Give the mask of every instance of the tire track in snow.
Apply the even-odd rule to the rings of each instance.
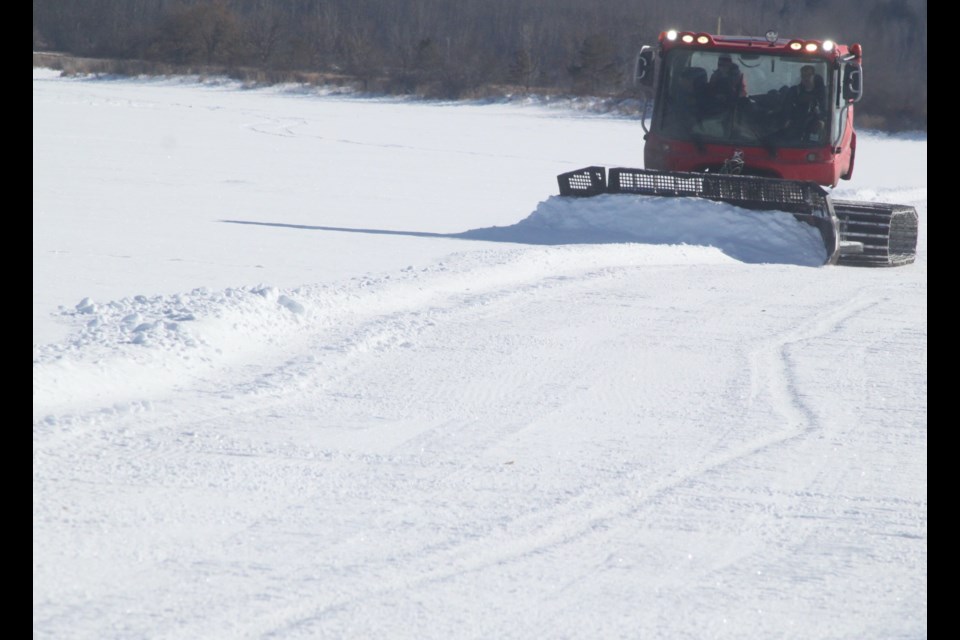
[[[153,402],[150,412],[134,415],[125,412],[69,414],[62,422],[54,420],[50,427],[64,427],[66,432],[86,420],[86,429],[74,429],[69,442],[35,430],[35,444],[39,444],[41,465],[69,474],[71,468],[83,475],[85,467],[76,466],[86,450],[98,449],[92,463],[115,468],[111,477],[116,481],[134,473],[132,486],[152,484],[184,455],[182,437],[185,432],[204,434],[204,424],[220,430],[225,426],[222,416],[263,415],[304,392],[290,381],[307,377],[307,389],[322,392],[330,374],[349,373],[377,365],[371,356],[398,351],[416,332],[456,321],[466,323],[511,307],[527,296],[553,291],[593,286],[597,279],[615,277],[619,268],[632,268],[632,251],[620,248],[567,250],[544,250],[497,252],[468,260],[448,274],[445,268],[429,274],[425,284],[414,277],[374,281],[356,290],[338,291],[329,299],[311,299],[307,290],[293,296],[304,308],[310,332],[299,322],[291,324],[294,330],[279,330],[279,339],[246,347],[244,371],[230,370],[226,376],[217,361],[213,362],[216,374],[179,392],[192,396],[189,415],[174,415],[165,397]],[[261,314],[262,304],[249,305],[248,296],[235,291],[240,311],[223,316],[220,326],[239,326],[241,335],[250,335],[272,321],[272,314]],[[125,334],[91,330],[86,335],[99,354],[115,347],[122,357],[132,348],[128,343],[116,344],[96,339]],[[331,362],[324,367],[298,354],[305,343],[325,347]],[[101,328],[130,311],[121,304],[96,323]],[[244,451],[227,443],[216,451],[262,457],[263,450]],[[283,356],[277,366],[261,366],[263,353]],[[302,506],[308,498],[283,503],[283,512]],[[330,312],[327,318],[309,317],[323,303]],[[202,316],[204,296],[200,296],[189,305]],[[272,514],[263,514],[243,528],[247,531]],[[512,428],[488,437],[494,443],[511,432]],[[82,345],[62,352],[67,359],[77,351],[84,354]],[[460,470],[441,466],[441,472],[455,477]],[[166,351],[175,365],[179,356],[175,349]],[[58,444],[71,444],[67,450],[57,451]],[[557,277],[558,271],[577,277]],[[168,487],[166,478],[158,483]],[[149,301],[139,301],[150,309]]]
[[[442,566],[446,569],[421,572],[417,578],[323,608],[303,613],[303,620],[320,620],[334,612],[359,605],[368,600],[382,598],[450,580],[459,576],[502,568],[505,564],[522,563],[533,557],[555,552],[562,547],[582,542],[584,538],[599,536],[609,538],[619,522],[634,520],[643,512],[649,512],[666,495],[706,474],[715,472],[726,466],[806,435],[819,428],[811,409],[806,406],[791,374],[788,353],[790,346],[829,334],[845,321],[877,304],[876,298],[861,295],[855,299],[844,303],[815,322],[766,341],[751,354],[752,403],[765,391],[773,400],[774,408],[784,416],[787,428],[741,445],[735,450],[713,455],[665,480],[645,488],[643,495],[608,499],[618,482],[597,486],[550,508],[515,519],[502,536],[467,543],[448,550],[443,558],[430,558],[425,565]],[[420,551],[398,559],[404,562],[414,562],[426,554]]]
[[[342,377],[365,376],[388,358],[455,326],[488,321],[506,310],[547,299],[560,299],[579,289],[610,285],[635,266],[628,260],[597,260],[591,249],[573,256],[561,253],[562,266],[542,264],[542,253],[490,254],[474,266],[372,281],[322,297],[307,289],[288,296],[304,309],[303,321],[290,325],[298,331],[281,331],[275,339],[244,354],[244,369],[188,387],[197,411],[175,427],[201,434],[226,427],[223,416],[248,412],[250,429],[259,417],[275,411],[282,417],[287,403],[320,398],[348,387],[335,382]],[[516,515],[480,537],[452,537],[439,546],[413,546],[372,565],[387,576],[372,589],[362,576],[345,584],[333,602],[307,598],[305,602],[277,609],[254,624],[261,634],[296,632],[372,601],[455,581],[467,576],[503,571],[505,566],[524,566],[588,540],[612,540],[623,523],[661,512],[670,493],[721,468],[801,434],[814,422],[789,376],[789,346],[828,332],[849,316],[870,306],[869,299],[846,304],[811,324],[768,340],[753,352],[753,401],[770,396],[773,404],[791,423],[787,429],[723,452],[708,452],[697,464],[681,468],[662,480],[644,485],[642,494],[623,494],[622,478],[610,478],[540,505],[533,512]],[[433,482],[463,483],[492,469],[480,454],[470,459],[472,466],[456,466],[456,458],[418,460],[417,450],[451,426],[443,421],[372,448],[382,453],[356,457],[360,463],[396,465],[403,469],[424,468]],[[307,493],[283,502],[240,527],[224,530],[223,541],[241,538],[290,513],[309,507],[316,494]],[[125,451],[130,465],[149,479],[150,470],[184,454],[165,449],[160,432],[151,447]],[[98,424],[104,431],[120,422],[141,435],[150,429],[172,431],[170,417],[163,406],[145,415],[122,417]],[[530,425],[532,412],[470,439],[465,446],[489,449]],[[247,433],[240,431],[234,441],[207,449],[212,453],[259,457],[278,453],[242,446]],[[259,314],[231,318],[245,333],[261,326]],[[479,406],[490,401],[488,386],[468,401]],[[505,376],[499,383],[505,389],[522,385],[522,378]],[[541,396],[525,396],[532,404],[542,404],[552,396],[546,389]],[[403,573],[390,573],[390,562],[407,563]],[[263,365],[263,353],[274,353],[274,365]],[[536,269],[517,268],[529,261],[540,266]],[[437,397],[439,404],[447,405],[446,390]],[[303,356],[304,345],[310,353],[323,352],[320,356]],[[569,391],[572,378],[559,385]]]
[[[418,548],[392,560],[405,565],[423,564],[424,569],[407,571],[419,576],[338,601],[326,607],[306,605],[285,612],[286,623],[269,631],[283,635],[302,626],[318,623],[328,616],[356,607],[362,608],[363,603],[449,581],[465,575],[500,569],[509,564],[522,564],[531,559],[580,542],[589,537],[609,537],[619,522],[637,519],[640,514],[655,509],[664,496],[702,475],[784,440],[784,432],[780,431],[776,437],[764,439],[707,460],[657,484],[646,487],[643,496],[621,496],[611,501],[610,495],[616,495],[619,482],[613,481],[593,487],[552,506],[514,519],[504,531],[481,540],[469,540],[438,551]],[[848,304],[828,317],[802,331],[792,331],[766,344],[761,352],[776,359],[783,354],[787,345],[828,332],[846,317],[867,307],[868,303]],[[788,365],[784,362],[766,369],[774,381],[769,384],[776,389],[790,388],[783,371]],[[467,475],[472,469],[458,469],[448,476]],[[789,393],[779,392],[775,396],[791,397]],[[792,428],[788,436],[795,435]]]
[[[780,414],[787,427],[782,434],[799,434],[816,428],[817,418],[804,400],[802,391],[790,365],[789,350],[798,344],[813,341],[835,332],[839,326],[850,318],[880,304],[876,296],[859,293],[852,299],[841,303],[831,311],[817,316],[813,322],[781,334],[763,342],[749,354],[751,387],[750,394],[750,404],[754,403],[763,396],[769,397],[775,411]],[[774,443],[783,438],[773,437],[769,442]],[[762,440],[757,443],[757,448],[764,446]]]

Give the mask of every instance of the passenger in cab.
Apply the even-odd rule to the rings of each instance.
[[[815,68],[811,65],[804,65],[801,69],[800,83],[789,88],[785,106],[785,119],[784,128],[788,136],[805,141],[819,141],[826,126],[827,112],[826,90],[823,78],[815,73]]]
[[[713,114],[719,114],[733,106],[738,98],[746,97],[747,93],[746,83],[742,73],[729,55],[721,55],[718,61],[717,69],[711,75],[708,86],[708,93],[710,100],[710,106],[709,111]]]
[[[672,127],[678,133],[689,133],[704,117],[707,86],[708,82],[706,69],[699,67],[690,67],[685,69],[679,74],[677,87],[673,95],[668,112]]]

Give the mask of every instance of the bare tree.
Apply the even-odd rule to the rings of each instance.
[[[621,92],[625,69],[641,44],[653,44],[660,32],[669,28],[758,36],[771,28],[785,36],[861,43],[867,56],[866,73],[870,88],[857,108],[859,113],[914,115],[926,125],[927,13],[925,0],[865,0],[855,3],[824,0],[701,0],[696,3],[679,3],[674,0],[606,0],[599,4],[576,0],[253,0],[33,0],[34,47],[88,56],[143,57],[181,64],[245,64],[272,70],[339,70],[354,74],[368,83],[375,78],[391,90],[456,95],[471,93],[482,83],[510,83],[586,93]]]

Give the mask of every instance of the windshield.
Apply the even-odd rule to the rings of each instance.
[[[665,58],[660,127],[664,133],[680,139],[754,145],[804,147],[826,144],[830,133],[829,84],[828,67],[826,61],[795,57],[674,49]]]

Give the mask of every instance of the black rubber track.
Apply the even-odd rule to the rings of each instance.
[[[918,231],[918,215],[914,207],[906,205],[840,200],[832,200],[833,209],[840,222],[840,242],[859,242],[863,244],[863,254],[840,255],[838,266],[889,267],[906,265],[915,262]]]

